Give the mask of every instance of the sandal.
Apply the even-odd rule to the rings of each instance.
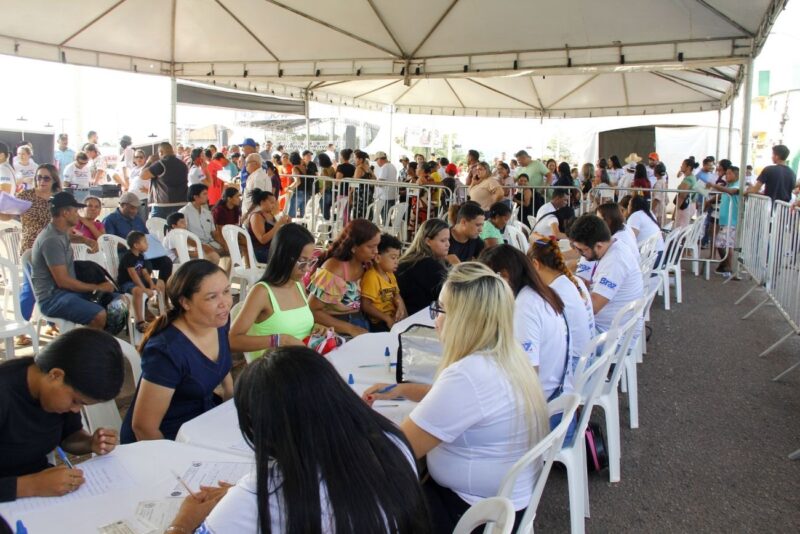
[[[47,329],[45,331],[45,335],[46,335],[50,337],[55,337],[60,334],[58,327],[55,325],[49,325]]]
[[[15,342],[15,346],[18,347],[24,347],[31,346],[32,342],[31,338],[25,335],[21,335],[16,338]]]
[[[147,329],[149,327],[149,323],[145,321],[138,321],[135,326],[136,330],[140,333],[144,333]]]

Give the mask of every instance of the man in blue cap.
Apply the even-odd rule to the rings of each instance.
[[[247,156],[254,153],[257,153],[258,144],[251,138],[245,138],[243,142],[239,144],[242,150],[244,160],[246,161]],[[240,185],[242,191],[244,191],[246,184],[247,177],[249,174],[244,165],[240,173],[241,181]],[[266,171],[266,165],[262,164],[262,168]]]

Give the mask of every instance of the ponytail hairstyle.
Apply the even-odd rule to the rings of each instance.
[[[582,285],[577,279],[571,270],[567,267],[555,236],[552,236],[548,239],[534,240],[528,253],[528,259],[537,261],[547,268],[560,272],[570,280],[576,287],[581,297],[585,302],[588,298],[588,294],[583,290]]]
[[[380,230],[375,224],[368,220],[364,219],[355,219],[346,225],[342,232],[322,255],[319,260],[319,265],[323,264],[327,259],[333,258],[343,262],[348,261],[353,258],[353,248],[364,244],[380,234]]]
[[[217,206],[222,206],[226,205],[227,201],[232,198],[238,193],[239,193],[239,189],[235,187],[228,187],[224,189],[224,190],[221,196],[216,205]]]
[[[690,156],[690,157],[686,159],[683,161],[683,165],[688,166],[692,171],[697,168],[698,168],[700,164],[695,160],[694,156]]]
[[[202,283],[205,278],[219,272],[225,274],[223,269],[209,261],[204,259],[193,259],[180,265],[178,269],[169,279],[166,286],[166,295],[168,302],[169,310],[152,322],[144,334],[138,349],[141,353],[150,338],[158,334],[186,313],[181,300],[186,299],[191,299],[200,289]]]
[[[254,188],[249,194],[252,205],[259,206],[262,202],[270,197],[276,197],[273,193],[269,191],[265,191],[258,188]]]
[[[654,216],[650,210],[649,204],[645,197],[637,195],[631,198],[630,203],[629,213],[628,217],[634,213],[640,211],[644,212],[656,225],[660,227],[660,226]]]
[[[483,250],[477,260],[486,265],[493,271],[499,274],[504,270],[508,277],[508,281],[515,298],[526,285],[543,298],[557,314],[563,314],[564,306],[563,301],[554,290],[544,283],[533,267],[531,260],[522,252],[513,246],[506,244],[502,244]]]

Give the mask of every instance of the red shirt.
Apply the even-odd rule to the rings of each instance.
[[[207,167],[210,177],[210,185],[208,189],[209,205],[214,206],[219,201],[222,195],[223,182],[217,176],[218,172],[224,168],[225,168],[225,164],[220,160],[212,160]]]

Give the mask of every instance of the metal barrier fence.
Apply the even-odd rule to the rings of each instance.
[[[764,286],[768,281],[768,274],[767,266],[772,206],[772,200],[768,197],[761,195],[747,195],[744,200],[744,220],[740,228],[738,246],[741,250],[738,257],[740,265],[751,277],[756,284],[737,300],[736,304],[740,303],[751,293],[758,288]]]

